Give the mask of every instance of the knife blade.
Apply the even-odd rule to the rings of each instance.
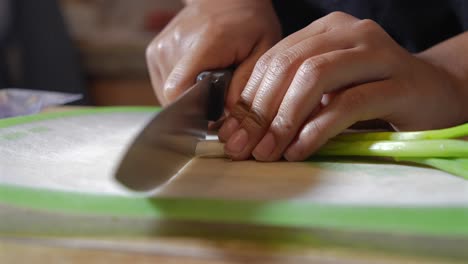
[[[154,189],[168,181],[180,171],[194,157],[197,144],[205,139],[208,131],[208,122],[217,120],[222,116],[224,108],[224,99],[226,90],[229,85],[232,73],[229,69],[224,71],[205,72],[199,75],[196,84],[190,88],[174,102],[155,115],[135,139],[128,149],[116,171],[115,178],[126,187],[138,191],[149,191]]]

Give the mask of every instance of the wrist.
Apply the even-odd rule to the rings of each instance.
[[[430,49],[415,55],[415,57],[438,70],[442,75],[446,77],[447,84],[445,88],[447,89],[446,93],[450,93],[453,92],[453,100],[454,105],[458,105],[458,114],[455,118],[461,122],[468,122],[468,77],[467,72],[463,70],[465,68],[458,64],[459,60],[449,56],[444,56],[444,53],[439,53],[439,50]]]

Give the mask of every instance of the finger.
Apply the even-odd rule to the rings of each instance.
[[[185,55],[175,64],[164,85],[164,96],[169,102],[174,100],[195,83],[197,76],[202,72],[208,70],[213,70],[213,68],[225,68],[230,66],[229,64],[223,63],[219,57],[213,56],[213,51],[209,47],[206,46],[202,47],[193,47],[194,52],[190,52],[186,55]]]
[[[265,53],[258,61],[244,90],[242,98],[245,104],[251,104],[264,77],[264,76],[270,65],[272,60],[276,58],[277,54],[290,48],[296,46],[296,52],[305,55],[301,50],[309,50],[308,45],[311,41],[307,41],[298,46],[295,45],[303,41],[328,32],[332,29],[332,25],[342,25],[349,24],[359,20],[351,16],[341,12],[334,12],[311,23],[309,26],[298,31],[285,38]],[[244,111],[238,111],[243,115]],[[332,48],[327,49],[332,51]]]
[[[224,122],[221,126],[218,133],[219,140],[222,142],[226,142],[229,137],[232,133],[232,131],[236,130],[239,126],[238,120],[229,115],[238,116],[242,116],[244,109],[249,109],[249,107],[245,106],[234,108],[237,103],[242,104],[243,101],[239,102],[240,96],[247,83],[258,60],[262,55],[270,46],[270,45],[266,43],[260,45],[256,47],[251,56],[246,59],[235,71],[230,85],[226,99],[225,114],[229,114]]]
[[[281,41],[269,50],[257,61],[248,81],[239,98],[234,101],[238,102],[234,106],[230,107],[230,116],[220,130],[219,135],[220,140],[224,142],[228,140],[235,131],[239,128],[240,120],[243,120],[247,116],[258,89],[261,83],[273,57],[277,53],[295,45],[308,38],[327,32],[331,30],[331,25],[338,25],[349,24],[358,20],[358,19],[344,13],[338,12],[334,12],[334,13],[314,21],[311,25],[292,34]],[[234,100],[230,100],[228,104],[232,104]],[[237,88],[233,93],[238,92]]]
[[[273,76],[268,79],[265,75],[269,69],[273,69],[271,75],[275,75],[275,69],[281,68],[284,61],[288,62],[290,54],[296,54],[296,59],[300,61],[299,57],[303,57],[308,56],[304,51],[310,51],[308,55],[312,56],[314,53],[325,52],[342,47],[344,43],[335,42],[338,47],[334,47],[330,42],[322,41],[328,45],[319,45],[324,49],[321,51],[310,48],[310,42],[321,43],[318,41],[303,41],[328,32],[332,29],[332,26],[337,26],[347,25],[359,20],[342,12],[335,12],[331,14],[315,21],[305,28],[289,36],[281,41],[262,56],[256,64],[251,76],[236,105],[232,108],[230,116],[221,128],[219,132],[219,137],[221,141],[226,142],[239,128],[241,121],[248,116],[253,102],[258,92],[260,86],[265,81],[265,89],[269,89],[269,84],[278,79]],[[276,55],[280,52],[286,50],[291,47],[295,47],[295,50],[291,51],[288,55]],[[291,80],[291,75],[284,74],[284,79],[289,78],[289,80],[281,80],[275,83],[279,84],[283,81],[287,82]],[[277,95],[274,91],[268,91],[266,94]],[[284,92],[278,96],[279,100],[284,94]],[[275,107],[268,106],[272,109],[276,109]],[[296,44],[303,42],[300,46]],[[276,87],[281,87],[281,85],[276,85]],[[336,37],[340,34],[334,34]],[[265,92],[260,93],[265,94]]]
[[[292,82],[283,99],[283,91],[274,87],[285,84],[279,80],[276,84],[270,84],[271,90],[262,94],[263,87],[260,88],[250,112],[242,122],[240,127],[246,129],[249,139],[239,158],[246,157],[251,150],[255,147],[254,155],[256,159],[266,161],[277,160],[292,140],[307,117],[320,102],[322,98],[322,94],[332,92],[349,85],[388,78],[390,74],[390,69],[387,64],[382,62],[373,54],[359,48],[334,51],[307,59],[299,68]],[[237,156],[230,152],[230,156]],[[229,151],[229,142],[226,146]],[[330,47],[334,43],[330,41]]]
[[[313,41],[317,47],[310,45],[312,41],[302,41],[306,43],[297,44],[288,49],[284,42],[280,45],[273,48],[258,61],[252,74],[247,84],[240,97],[231,109],[230,116],[221,128],[219,132],[219,137],[222,142],[226,142],[239,127],[242,121],[249,116],[253,105],[261,105],[256,108],[262,109],[262,105],[267,105],[270,111],[270,115],[264,114],[266,120],[270,122],[274,115],[273,111],[276,109],[284,94],[300,61],[305,59],[308,56],[329,51],[334,49],[338,49],[345,46],[342,42],[332,42],[338,45],[326,42],[329,45],[316,45],[327,37],[318,37],[317,41]],[[306,48],[309,52],[307,53],[303,52]],[[296,43],[294,41],[287,43]]]
[[[336,96],[329,106],[323,108],[321,112],[316,116],[310,118],[301,129],[297,137],[286,150],[284,157],[290,161],[297,161],[306,159],[321,147],[328,140],[346,129],[356,122],[380,118],[385,119],[403,103],[398,100],[404,100],[404,95],[402,95],[397,82],[393,80],[385,80],[363,84],[343,91]]]
[[[271,161],[279,159],[286,148],[294,138],[301,126],[313,110],[320,103],[323,98],[323,94],[327,94],[348,86],[352,86],[371,81],[387,79],[391,74],[389,65],[381,62],[377,57],[368,52],[362,51],[358,48],[341,50],[328,53],[308,59],[300,66],[287,92],[282,101],[278,111],[265,135],[253,152],[255,159],[265,161]]]
[[[228,92],[225,105],[228,111],[232,110],[233,107],[238,100],[250,77],[257,61],[269,48],[274,45],[273,41],[264,41],[255,46],[255,47],[251,53],[236,69],[233,76]]]

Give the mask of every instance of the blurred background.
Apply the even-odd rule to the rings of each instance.
[[[145,48],[149,43],[177,12],[182,6],[182,2],[174,0],[63,0],[0,0],[0,88],[14,87],[41,90],[81,93],[85,97],[77,104],[106,105],[156,105],[157,101],[152,89],[146,67]]]

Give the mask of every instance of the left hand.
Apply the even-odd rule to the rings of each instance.
[[[287,160],[294,161],[306,159],[329,139],[359,121],[378,119],[387,120],[396,130],[423,130],[450,126],[459,123],[463,113],[457,80],[446,71],[426,61],[420,56],[411,54],[401,47],[376,23],[370,20],[361,20],[343,13],[335,12],[314,22],[307,27],[285,38],[260,58],[238,102],[219,132],[220,140],[226,142],[225,151],[234,160],[244,160],[252,156],[261,161],[275,161],[284,156]]]

